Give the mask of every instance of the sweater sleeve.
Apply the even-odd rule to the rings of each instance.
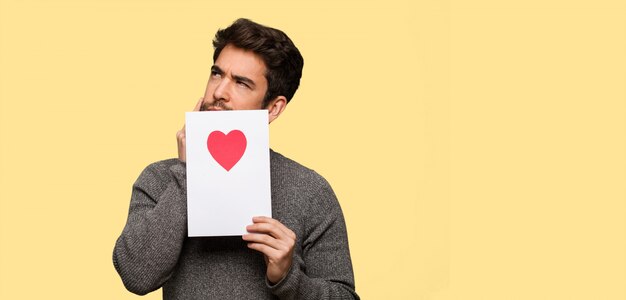
[[[303,241],[301,256],[296,254],[293,261],[292,266],[288,273],[280,282],[272,286],[266,279],[266,283],[272,292],[281,299],[360,299],[356,293],[345,222],[341,209],[334,193],[326,181],[322,179],[324,184],[320,190],[310,201],[310,209],[306,212],[308,216],[305,235]]]
[[[156,163],[149,166],[143,171],[133,186],[129,214],[126,225],[116,243],[113,254],[113,263],[125,286],[130,291],[140,295],[144,295],[161,287],[171,276],[179,258],[187,230],[186,185],[186,172],[184,163],[177,161],[173,164],[168,164],[164,162]]]

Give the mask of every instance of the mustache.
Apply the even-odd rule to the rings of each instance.
[[[207,111],[211,109],[212,108],[219,108],[223,110],[232,110],[232,108],[228,107],[223,101],[217,100],[215,101],[210,103],[208,102],[203,103],[201,106],[200,111]]]

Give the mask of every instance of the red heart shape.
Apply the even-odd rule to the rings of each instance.
[[[215,160],[228,172],[241,158],[246,150],[247,142],[244,133],[239,130],[232,130],[226,135],[220,131],[214,131],[210,133],[207,139],[207,146],[208,150]]]

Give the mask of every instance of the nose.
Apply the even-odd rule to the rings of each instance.
[[[229,83],[228,85],[229,80],[227,79],[222,79],[224,80],[220,80],[215,89],[213,93],[213,97],[215,101],[224,101],[226,102],[230,100]]]

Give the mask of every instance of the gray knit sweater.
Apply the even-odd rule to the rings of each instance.
[[[153,163],[145,169],[134,184],[127,223],[116,243],[113,254],[113,263],[127,289],[134,293],[144,295],[163,286],[163,299],[359,299],[354,289],[354,282],[345,223],[340,206],[329,184],[317,173],[277,153],[270,150],[272,205],[272,216],[295,232],[297,237],[292,266],[285,278],[275,285],[270,285],[265,276],[266,268],[262,254],[248,248],[241,237],[187,237],[186,178],[185,164],[176,159],[172,159]]]

